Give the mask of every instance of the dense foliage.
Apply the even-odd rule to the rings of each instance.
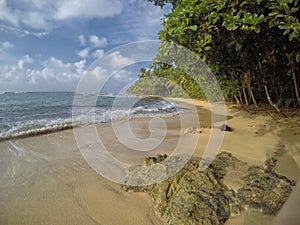
[[[235,100],[242,104],[247,104],[263,102],[275,103],[288,106],[300,105],[299,91],[300,69],[300,21],[299,0],[183,0],[175,1],[176,5],[170,14],[166,15],[163,24],[163,28],[159,33],[160,41],[167,41],[188,48],[205,61],[215,74],[227,100]],[[170,65],[154,61],[149,70],[142,69],[139,77],[151,76],[162,77],[174,81],[182,87],[191,97],[204,98],[200,87],[196,84],[195,79],[183,72],[175,62]],[[161,47],[158,57],[163,54],[173,54],[174,48]],[[166,95],[173,92],[172,86],[165,83]],[[166,1],[154,1],[159,5],[163,6]]]

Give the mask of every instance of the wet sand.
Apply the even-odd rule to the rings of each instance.
[[[122,176],[121,172],[107,169],[110,163],[108,159],[98,161],[94,151],[100,150],[97,142],[87,130],[83,129],[82,134],[87,143],[77,145],[73,129],[39,136],[0,142],[0,224],[13,225],[58,224],[87,224],[121,225],[132,224],[161,224],[160,218],[155,217],[152,200],[145,194],[123,192],[120,185],[109,180],[100,175],[91,168],[84,159],[79,148],[95,163],[103,162],[103,165],[96,165],[104,174]],[[201,156],[205,150],[212,129],[221,132],[216,128],[209,128],[210,115],[208,106],[205,102],[195,101],[200,117],[200,124],[193,112],[187,112],[180,116],[164,118],[167,134],[162,138],[163,123],[158,119],[151,122],[152,136],[149,130],[149,118],[137,118],[129,120],[132,133],[143,141],[150,137],[152,142],[161,143],[148,151],[141,151],[145,146],[128,134],[126,120],[114,122],[114,127],[119,129],[119,138],[126,140],[137,148],[136,150],[128,149],[125,144],[119,142],[111,123],[96,126],[97,131],[106,149],[111,155],[127,165],[133,164],[141,161],[146,157],[164,153],[183,154]],[[300,174],[300,121],[297,117],[289,120],[275,120],[269,117],[253,115],[242,111],[227,108],[227,124],[233,128],[234,132],[226,132],[220,151],[227,151],[249,164],[263,166],[265,160],[273,155],[279,160],[275,171],[296,180]],[[264,215],[258,212],[248,212],[243,215],[229,220],[226,224],[269,224],[273,217]],[[182,135],[185,130],[190,127],[201,127],[201,134]],[[179,151],[172,151],[178,146]],[[196,145],[196,152],[192,152]]]
[[[82,157],[75,143],[72,131],[66,131],[43,136],[5,142],[0,144],[1,153],[0,211],[0,224],[62,224],[81,224],[160,224],[160,221],[154,216],[151,199],[146,194],[131,194],[123,192],[120,186],[105,179],[92,170]]]

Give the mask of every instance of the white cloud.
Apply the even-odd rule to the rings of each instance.
[[[81,46],[85,46],[86,42],[84,35],[81,34],[78,38],[79,41]]]
[[[113,79],[119,82],[125,82],[132,81],[133,79],[133,72],[131,71],[125,70],[121,70],[119,71],[115,74],[114,74],[113,78],[115,78]]]
[[[97,48],[105,47],[107,44],[107,39],[105,38],[99,38],[99,37],[95,35],[91,35],[90,37],[89,35],[89,42],[88,47],[85,48],[81,50],[77,51],[77,56],[79,56],[81,58],[85,59],[90,57],[90,52],[92,57],[97,58],[102,57],[104,54],[104,50],[102,49],[96,49],[92,54],[91,51],[92,49]],[[79,42],[80,42],[81,46],[85,46],[87,44],[84,35],[80,35],[78,38]]]
[[[98,82],[102,82],[102,83],[106,81],[106,80],[109,76],[110,75],[107,70],[101,67],[95,67],[91,72],[90,70],[89,75],[94,76],[97,80]]]
[[[78,62],[74,63],[75,67],[76,67],[80,70],[83,70],[86,64],[86,60],[85,59]]]
[[[43,30],[48,30],[53,26],[48,22],[46,20],[45,15],[44,15],[40,12],[26,12],[28,13],[24,13],[21,19],[21,22],[25,25],[36,29]]]
[[[89,57],[90,49],[89,47],[86,48],[78,52],[77,54],[79,57],[84,59]]]
[[[107,44],[107,39],[105,38],[99,38],[99,37],[95,35],[91,35],[90,38],[90,43],[93,47],[97,48],[101,47],[105,47]]]
[[[5,21],[16,27],[20,27],[23,25],[36,29],[40,29],[45,30],[50,28],[50,23],[45,21],[51,18],[47,9],[54,7],[53,3],[49,4],[37,4],[39,0],[25,1],[21,0],[16,3],[12,1],[4,0],[0,0],[0,21]],[[25,33],[29,31],[24,30]]]
[[[109,55],[110,62],[110,66],[114,69],[112,70],[118,70],[124,67],[135,63],[135,61],[134,60],[127,57],[122,56],[120,52],[118,51],[116,51],[112,53]]]
[[[66,0],[62,1],[59,1],[60,4],[59,4],[56,12],[54,18],[58,20],[63,20],[75,18],[91,19],[92,18],[101,18],[112,17],[121,13],[122,11],[122,4],[120,0],[84,0],[86,1],[78,0],[71,0],[67,1]]]
[[[14,44],[8,41],[4,42],[3,41],[2,45],[4,49],[13,48],[14,46]]]
[[[27,55],[23,57],[13,65],[0,66],[0,88],[2,91],[29,90],[49,91],[62,90],[70,90],[74,91],[80,80],[85,74],[90,75],[92,79],[88,79],[88,88],[92,88],[96,85],[100,84],[104,84],[113,91],[132,80],[133,73],[131,71],[123,70],[117,71],[123,66],[133,62],[130,58],[123,57],[119,52],[115,52],[110,54],[108,58],[107,65],[115,65],[112,67],[104,68],[99,66],[91,71],[87,72],[87,63],[85,59],[72,63],[67,63],[58,58],[52,57],[44,61],[39,65],[41,69],[38,69],[26,66],[26,64],[36,62],[31,56]],[[110,74],[112,79],[108,80]],[[107,81],[109,83],[103,83]]]
[[[106,35],[107,39],[103,37],[97,37],[99,42],[90,43],[90,38],[87,34],[77,37],[82,48],[88,46],[92,48],[105,48],[108,42],[114,45],[127,43],[131,41],[142,40],[156,39],[158,30],[162,27],[160,19],[162,15],[168,13],[166,6],[163,10],[144,0],[78,0],[64,0],[56,1],[34,0],[0,0],[0,31],[13,32],[20,36],[33,35],[41,37],[58,27],[63,27],[68,29],[68,26],[73,27],[75,23],[84,23],[88,20],[93,19],[111,18],[117,15],[123,15],[107,21],[108,27],[100,27],[104,34],[109,26],[115,25],[116,26],[112,33]],[[85,31],[89,32],[90,26]]]
[[[97,49],[97,50],[93,52],[93,57],[95,58],[99,58],[103,56],[104,54],[104,50],[102,49]]]
[[[124,70],[123,67],[134,64],[134,60],[127,57],[122,56],[120,52],[116,51],[117,52],[113,52],[106,56],[100,61],[99,60],[100,64],[92,70],[88,72],[91,75],[97,78],[97,82],[98,81],[104,82],[109,76],[112,76],[115,81],[121,82],[128,81],[128,76],[133,74],[129,72],[131,71]]]
[[[34,61],[35,60],[28,55],[26,55],[24,56],[18,61],[18,65],[19,69],[22,69],[20,70],[24,69],[24,65],[27,64],[33,63]]]
[[[52,57],[42,63],[42,69],[34,69],[26,68],[24,64],[35,62],[29,55],[26,55],[18,61],[16,65],[6,66],[2,66],[0,69],[0,88],[2,89],[6,87],[1,85],[5,85],[4,82],[8,82],[10,85],[14,84],[17,86],[22,87],[28,85],[42,85],[46,86],[51,90],[52,87],[54,90],[58,83],[59,84],[69,82],[77,83],[80,78],[82,77],[85,72],[85,67],[86,61],[82,60],[74,63],[65,63],[61,60],[54,57]]]
[[[49,58],[51,59],[46,60],[43,64],[44,68],[40,70],[28,70],[26,71],[26,75],[30,83],[42,83],[46,81],[49,81],[63,83],[70,81],[78,81],[85,71],[84,69],[86,61],[82,60],[73,64],[71,63],[65,63],[61,60],[54,57]]]
[[[123,10],[122,0],[69,0],[52,1],[38,0],[22,0],[16,1],[0,0],[0,21],[5,21],[16,27],[22,27],[22,25],[38,30],[48,30],[57,25],[57,21],[73,19],[84,19],[103,18],[112,17],[120,14]]]
[[[118,51],[113,52],[101,59],[101,61],[96,61],[100,64],[90,71],[86,72],[89,77],[86,77],[85,82],[85,87],[90,90],[84,90],[87,91],[93,91],[97,89],[99,85],[107,91],[116,91],[121,90],[123,86],[128,84],[128,82],[132,81],[134,76],[132,71],[123,69],[123,67],[133,64],[134,60],[127,57],[122,56],[122,54]]]
[[[70,63],[65,63],[61,60],[54,57],[51,57],[51,58],[43,62],[44,69],[45,68],[49,68],[53,69],[57,71],[62,71],[60,70],[68,69],[72,67],[72,64]]]
[[[7,4],[5,0],[0,0],[0,20],[4,20],[9,22],[14,25],[17,26],[19,25],[19,19],[20,13],[11,9],[7,6]]]

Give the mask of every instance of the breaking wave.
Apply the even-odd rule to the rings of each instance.
[[[11,106],[19,109],[17,111],[9,112],[17,115],[11,118],[0,111],[0,141],[17,138],[32,136],[50,133],[58,131],[70,129],[82,125],[89,125],[95,123],[97,124],[109,122],[113,120],[121,120],[125,118],[154,116],[157,117],[166,117],[173,116],[179,113],[176,103],[160,99],[150,98],[145,100],[129,109],[125,107],[112,107],[111,95],[110,97],[100,96],[110,103],[105,105],[99,105],[95,107],[83,107],[82,110],[77,116],[73,114],[73,119],[72,116],[72,109],[71,105],[62,104],[63,100],[49,111],[42,110],[43,107],[48,107],[54,102],[49,103],[44,106],[39,105],[35,108],[33,107],[19,112],[20,108],[16,107],[21,105],[24,107],[22,100],[19,104]],[[61,110],[58,105],[63,105]],[[69,106],[68,110],[66,110],[66,106]],[[7,101],[4,105],[7,107]],[[19,118],[14,120],[13,118]],[[32,109],[32,114],[30,113]]]

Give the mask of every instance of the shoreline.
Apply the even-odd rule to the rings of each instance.
[[[54,133],[77,128],[82,126],[77,122],[69,122],[63,124],[51,125],[48,127],[43,127],[35,129],[31,129],[15,133],[11,133],[4,135],[0,136],[0,142],[31,137],[32,137]],[[249,114],[246,116],[259,117],[265,117],[269,119],[273,116],[284,124],[291,127],[292,126],[294,127],[294,122],[289,122],[293,124],[289,125],[288,119],[292,119],[297,122],[296,127],[300,127],[300,116],[293,114],[291,118],[286,118],[279,114],[271,107],[269,107],[270,111],[262,109],[263,110],[255,110],[252,106],[248,106],[240,107],[238,105],[225,102],[224,104],[226,107],[226,112],[230,111],[229,115],[234,111],[238,111],[245,114]],[[179,104],[180,108],[192,110],[198,110],[204,109],[210,112],[210,104],[214,104],[218,105],[218,103],[210,103],[205,100],[195,99],[176,97],[167,97],[154,95],[146,96],[146,97],[159,98],[174,102]],[[102,126],[106,124],[111,124],[112,122],[116,122],[126,120],[131,120],[147,118],[153,117],[151,115],[147,116],[148,115],[140,115],[138,116],[126,117],[106,122],[100,123],[96,123],[95,126]],[[179,111],[176,115],[160,116],[161,117],[172,117],[180,115]],[[202,128],[213,128],[213,125],[203,125]],[[145,97],[141,95],[137,95],[141,97]],[[180,113],[186,113],[185,111]]]
[[[0,221],[7,225],[14,224],[85,224],[90,225],[99,224],[162,224],[161,220],[154,214],[153,202],[150,197],[145,194],[139,194],[127,193],[121,190],[121,185],[114,183],[99,175],[87,164],[78,148],[81,147],[92,152],[98,149],[97,143],[91,141],[89,145],[83,146],[77,146],[73,129],[69,129],[52,133],[0,142],[0,155],[2,176],[0,178],[0,210],[4,213],[0,213]],[[264,161],[271,157],[276,157],[277,161],[276,172],[294,180],[300,176],[300,134],[293,135],[299,131],[300,123],[295,117],[292,121],[277,120],[261,115],[254,115],[227,106],[227,124],[233,128],[233,132],[226,132],[220,152],[230,152],[240,160],[245,161],[251,165],[264,166]],[[170,154],[178,144],[179,137],[182,136],[180,145],[182,150],[188,152],[195,148],[194,157],[199,157],[203,154],[211,132],[215,128],[200,127],[199,133],[181,135],[185,130],[191,127],[197,127],[191,112],[183,112],[187,122],[183,128],[179,115],[173,117],[163,118],[168,129],[165,137],[160,145],[151,151],[134,151],[127,148],[114,137],[113,125],[121,129],[126,128],[126,120],[115,121],[95,126],[109,152],[120,161],[133,165],[142,162],[144,158],[161,154]],[[148,138],[150,134],[149,129],[150,118],[133,118],[129,120],[134,135],[141,139]],[[253,212],[228,220],[225,225],[241,224],[245,221],[250,221],[254,225],[258,220],[271,221],[274,217],[268,217],[258,212]],[[198,101],[198,111],[202,124],[209,123],[208,109]],[[154,134],[153,138],[159,141],[161,125],[159,120],[152,123]],[[253,214],[257,220],[252,221]],[[62,208],[63,212],[56,210]],[[124,133],[125,138],[128,133]],[[18,215],[14,214],[18,210]]]
[[[54,133],[72,129],[79,127],[81,125],[75,124],[61,124],[63,125],[58,125],[36,129],[31,129],[29,130],[16,133],[9,134],[1,136],[0,137],[0,142],[12,140],[17,139],[19,139],[31,137],[44,135]]]

